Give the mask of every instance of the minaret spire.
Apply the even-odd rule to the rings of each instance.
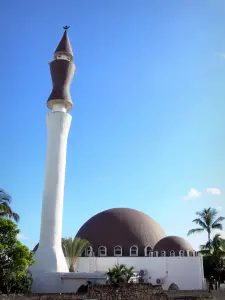
[[[51,93],[47,101],[47,106],[51,109],[56,110],[61,109],[59,110],[67,111],[71,109],[73,104],[70,94],[70,87],[75,70],[76,69],[74,63],[73,64],[74,57],[72,49],[67,31],[69,28],[69,26],[64,26],[64,33],[55,51],[53,60],[50,64],[50,68],[52,80],[53,88]]]
[[[69,55],[73,60],[73,53],[69,38],[67,31],[70,27],[71,26],[64,26],[64,33],[54,53],[55,54],[64,54]]]

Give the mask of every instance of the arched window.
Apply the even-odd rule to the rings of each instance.
[[[166,255],[166,251],[161,251],[161,257],[165,257]]]
[[[175,256],[175,251],[173,250],[170,251],[170,256],[173,257]]]
[[[93,249],[90,245],[86,250],[86,256],[92,256],[93,254]]]
[[[153,249],[149,246],[148,246],[146,247],[145,248],[145,256],[151,256],[152,250]]]
[[[179,255],[183,257],[184,255],[184,250],[180,250],[179,253]]]
[[[158,251],[154,251],[154,257],[158,257]]]
[[[131,247],[130,250],[130,256],[138,256],[138,247],[135,245]]]
[[[105,246],[100,246],[98,249],[98,255],[101,256],[107,256],[107,250]]]
[[[57,60],[66,60],[70,61],[71,60],[69,56],[64,54],[58,54],[56,57]]]
[[[122,256],[122,247],[118,245],[119,246],[115,246],[114,249],[114,256]]]

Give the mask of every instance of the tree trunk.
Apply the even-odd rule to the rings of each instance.
[[[208,231],[208,236],[209,250],[210,254],[211,252],[211,244],[210,235],[210,231]]]
[[[75,270],[73,264],[71,264],[69,268],[69,272],[75,272]]]

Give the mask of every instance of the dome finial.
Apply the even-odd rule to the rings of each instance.
[[[71,27],[69,26],[67,26],[67,25],[63,27],[63,29],[67,30]]]

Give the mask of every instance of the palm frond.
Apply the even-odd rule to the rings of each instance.
[[[220,217],[222,216],[219,217],[213,222],[212,227],[214,229],[218,229],[223,230],[223,227],[221,223],[222,222],[225,220],[225,217]]]
[[[198,219],[193,219],[195,220],[191,221],[199,225],[206,230],[207,228],[207,224],[203,221],[201,219],[197,218]]]
[[[9,202],[1,202],[0,200],[0,212],[3,213],[8,214],[12,214],[12,211],[8,203]]]
[[[195,233],[203,232],[205,230],[202,228],[195,228],[197,229],[193,229],[189,230],[187,234],[188,236]]]
[[[216,210],[210,207],[211,208],[204,209],[200,212],[196,212],[196,215],[198,215],[202,221],[206,224],[207,227],[211,227],[212,223],[213,223],[215,218],[218,213]]]
[[[210,251],[209,250],[205,250],[203,249],[198,252],[204,256],[211,256]]]
[[[201,252],[202,251],[208,251],[209,253],[209,250],[208,243],[204,244],[206,245],[200,245],[199,247]]]
[[[0,189],[0,217],[13,219],[14,220],[17,222],[19,221],[19,216],[18,214],[13,212],[10,206],[11,200],[11,199],[10,195],[6,193],[3,189]]]
[[[223,228],[222,224],[218,223],[216,224],[214,224],[212,228],[212,229],[216,229],[223,230]]]
[[[80,237],[76,237],[74,238],[71,237],[67,238],[63,238],[62,241],[62,248],[63,252],[68,264],[72,269],[78,257],[81,256],[84,251],[91,245],[90,242],[84,239],[78,238]]]
[[[0,189],[0,204],[2,202],[6,202],[11,203],[11,196],[2,189]]]
[[[17,222],[21,221],[20,220],[20,216],[16,213],[13,212],[12,214],[12,218]]]

